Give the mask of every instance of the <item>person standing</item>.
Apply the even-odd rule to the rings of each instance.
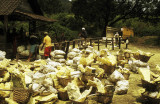
[[[32,33],[32,35],[30,37],[29,42],[31,46],[30,45],[30,50],[29,57],[27,61],[30,62],[30,60],[34,53],[35,55],[35,59],[37,54],[37,49],[39,42],[39,38],[38,40],[37,34]]]
[[[116,45],[118,45],[119,35],[119,33],[117,31],[115,35],[114,38],[115,36]]]
[[[41,49],[42,50],[45,45],[44,55],[45,59],[50,58],[51,58],[50,55],[52,49],[51,46],[51,39],[48,35],[48,32],[44,32],[45,38],[44,36],[43,43]]]
[[[85,46],[86,44],[86,39],[88,36],[86,31],[84,27],[82,27],[82,32],[80,33],[80,37],[83,38],[84,38]],[[83,41],[81,44],[83,45]]]

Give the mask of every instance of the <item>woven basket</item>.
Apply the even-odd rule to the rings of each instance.
[[[112,102],[112,100],[113,96],[109,96],[105,94],[100,94],[96,95],[98,96],[98,102],[103,104],[107,104]]]
[[[5,89],[0,89],[0,91],[12,91],[13,93],[13,100],[19,103],[23,103],[24,104],[25,102],[26,104],[30,96],[30,92],[32,92],[27,89],[21,88],[15,88],[13,89],[9,89],[11,90]]]
[[[69,100],[69,97],[67,91],[62,91],[58,90],[58,98],[61,100],[65,101]]]
[[[82,81],[87,83],[89,79],[90,80],[94,80],[93,79],[95,75],[93,74],[87,73],[83,73],[81,77],[81,79]]]
[[[142,83],[142,87],[146,89],[148,91],[156,91],[157,89],[157,84],[154,84],[149,82],[142,79],[141,78]]]
[[[69,82],[71,82],[72,79],[70,78],[59,78],[58,76],[59,85],[60,83],[63,87],[67,86]]]
[[[26,89],[22,88],[17,88],[13,89],[13,100],[19,103],[26,103],[28,100],[30,96],[30,91]]]
[[[111,75],[115,70],[115,66],[109,66],[105,64],[104,65],[100,65],[100,68],[104,69],[104,70],[107,75]]]
[[[148,62],[151,57],[151,56],[139,55],[139,59],[144,62]]]

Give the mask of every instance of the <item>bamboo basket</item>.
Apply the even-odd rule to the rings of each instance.
[[[83,73],[81,77],[81,79],[82,81],[87,83],[89,79],[90,80],[94,80],[93,79],[95,75],[96,74],[88,73]]]
[[[67,91],[62,91],[58,90],[58,98],[61,100],[65,101],[69,100],[69,97]]]
[[[151,56],[155,55],[154,54],[150,56],[143,55],[139,55],[139,59],[142,61],[147,63],[151,57]]]
[[[104,70],[107,75],[111,75],[115,70],[115,66],[109,66],[105,64],[104,65],[100,65],[100,68],[104,69]]]
[[[32,92],[27,89],[21,88],[15,88],[13,89],[9,89],[11,90],[5,89],[0,89],[0,91],[12,91],[13,93],[13,100],[19,103],[23,103],[24,104],[25,102],[26,104],[30,96],[30,92]]]
[[[157,89],[157,84],[153,83],[155,84],[149,82],[142,79],[141,78],[142,84],[143,89],[144,88],[148,91],[156,91]]]
[[[68,85],[68,83],[72,81],[73,80],[69,77],[70,78],[66,78],[58,77],[59,84],[60,84],[64,87]]]

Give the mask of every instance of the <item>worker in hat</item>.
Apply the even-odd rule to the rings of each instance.
[[[51,39],[48,34],[48,32],[44,32],[44,36],[45,36],[43,40],[43,44],[41,48],[41,51],[45,45],[44,55],[45,59],[50,58],[50,54],[52,49],[51,46]]]
[[[82,27],[82,30],[80,34],[80,37],[84,39],[85,47],[86,45],[86,43],[87,33],[84,27]],[[80,43],[83,44],[83,43],[84,42]]]

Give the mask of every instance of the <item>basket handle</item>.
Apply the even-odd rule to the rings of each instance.
[[[0,89],[0,91],[13,91],[13,89]]]

